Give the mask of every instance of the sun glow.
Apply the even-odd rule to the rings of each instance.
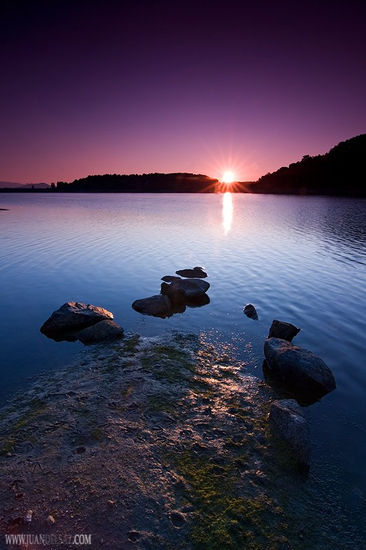
[[[229,170],[228,170],[223,173],[221,181],[226,184],[230,184],[234,182],[235,180],[235,175],[233,171]]]

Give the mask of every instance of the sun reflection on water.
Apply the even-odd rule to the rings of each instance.
[[[224,235],[228,235],[231,229],[233,217],[233,203],[232,194],[229,192],[225,192],[223,196],[222,203],[222,224],[224,231]]]

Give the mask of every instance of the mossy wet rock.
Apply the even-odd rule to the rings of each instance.
[[[269,420],[272,433],[284,441],[297,461],[299,468],[305,472],[309,470],[311,450],[310,435],[309,427],[301,408],[292,398],[285,400],[277,400],[272,402],[270,406],[270,411]]]
[[[113,314],[104,308],[84,303],[70,301],[62,305],[58,310],[54,311],[47,321],[42,326],[40,331],[47,336],[54,339],[76,339],[73,335],[75,332],[91,326],[103,320],[113,319]]]
[[[77,334],[77,339],[86,344],[93,344],[116,339],[123,337],[124,333],[123,329],[117,324],[111,320],[104,320],[84,329]]]
[[[164,318],[173,315],[172,304],[168,296],[160,294],[156,295],[142,299],[137,300],[133,302],[132,307],[134,310],[142,314],[156,316]]]
[[[182,277],[191,278],[206,278],[208,274],[204,271],[202,267],[198,266],[195,267],[191,269],[185,269],[176,271],[176,274]]]
[[[294,337],[299,333],[301,329],[297,327],[290,323],[277,320],[273,320],[272,324],[270,328],[268,338],[274,337],[275,338],[280,338],[291,342]]]
[[[332,372],[322,359],[310,351],[294,345],[283,339],[275,338],[269,338],[265,340],[264,349],[264,353],[269,369],[282,381],[286,388],[302,397],[309,398],[319,398],[335,389],[336,385]]]

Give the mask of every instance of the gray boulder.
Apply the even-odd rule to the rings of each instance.
[[[268,338],[274,337],[275,338],[280,338],[291,342],[294,337],[300,332],[300,329],[290,323],[284,322],[277,320],[273,320],[269,333]]]
[[[202,267],[197,266],[191,269],[185,269],[176,271],[176,274],[183,277],[190,278],[206,278],[208,274],[204,271]]]
[[[255,307],[251,304],[246,304],[243,310],[244,314],[249,318],[256,320],[258,320],[258,315]]]
[[[63,334],[70,333],[86,328],[106,319],[113,319],[113,314],[102,307],[98,307],[93,305],[76,302],[67,302],[54,312],[52,314],[48,320],[41,326],[41,332],[47,336],[55,339],[59,338],[63,339]]]
[[[140,299],[133,302],[132,307],[135,311],[143,314],[161,317],[163,318],[171,316],[173,314],[172,307],[172,303],[167,295],[158,294],[144,299]]]
[[[295,458],[300,468],[305,471],[308,471],[310,464],[311,447],[310,438],[310,432],[308,424],[303,414],[301,407],[292,399],[280,400],[272,402],[270,406],[270,411],[269,420],[272,433],[284,441],[291,451]]]
[[[336,385],[332,372],[322,359],[308,350],[292,344],[283,339],[275,338],[267,338],[264,344],[264,353],[269,368],[284,384],[288,389],[306,398],[311,397],[319,398],[335,389]]]
[[[77,334],[77,339],[86,344],[93,344],[109,340],[111,340],[123,337],[124,333],[123,329],[112,320],[104,320],[84,329]]]

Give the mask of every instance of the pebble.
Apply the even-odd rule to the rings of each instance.
[[[185,523],[185,518],[183,514],[175,511],[170,514],[170,519],[173,525],[178,528],[182,527]]]
[[[50,525],[56,524],[55,523],[55,519],[52,515],[48,515],[47,519],[47,523]]]
[[[138,531],[130,531],[128,534],[128,540],[132,542],[136,542],[140,539],[141,535]]]

